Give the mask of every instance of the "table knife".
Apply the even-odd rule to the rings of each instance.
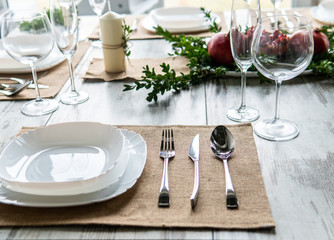
[[[199,142],[200,144],[199,134],[197,134],[193,139],[191,144],[189,150],[188,156],[193,160],[194,164],[194,185],[192,194],[190,198],[192,208],[194,208],[196,205],[198,200],[199,180],[199,157],[200,149]]]

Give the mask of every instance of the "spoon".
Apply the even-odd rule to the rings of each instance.
[[[227,158],[233,153],[235,146],[235,142],[233,137],[230,131],[224,126],[220,125],[213,130],[210,138],[210,142],[211,148],[214,154],[223,161],[225,173],[226,191],[226,204],[227,208],[238,208],[238,203],[235,191],[234,190],[231,178],[228,167]]]

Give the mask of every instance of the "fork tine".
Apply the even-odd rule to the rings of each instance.
[[[167,141],[168,145],[167,143],[168,146],[166,150],[169,151],[170,151],[170,131],[171,130],[167,129],[168,137]]]
[[[167,151],[168,138],[167,133],[167,129],[165,129],[165,144],[164,151]]]
[[[160,151],[163,151],[164,139],[164,130],[162,130],[162,134],[161,145]]]
[[[174,140],[173,133],[173,129],[171,129],[171,137],[172,151],[174,151],[175,150],[174,145]]]

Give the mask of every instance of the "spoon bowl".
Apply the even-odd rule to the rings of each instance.
[[[212,133],[210,138],[210,142],[211,148],[214,153],[217,157],[222,159],[225,158],[227,159],[233,153],[235,146],[235,142],[233,136],[229,130],[224,126],[220,125],[215,128]]]
[[[234,150],[235,146],[235,142],[233,136],[229,130],[224,126],[220,125],[213,130],[210,138],[210,142],[211,148],[214,154],[223,161],[225,174],[226,194],[226,204],[227,208],[238,208],[238,203],[235,191],[232,182],[227,162],[228,157],[230,157]]]

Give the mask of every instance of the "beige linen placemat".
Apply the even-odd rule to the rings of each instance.
[[[157,227],[208,228],[231,229],[250,229],[271,228],[275,227],[264,185],[253,135],[253,130],[251,124],[228,126],[236,141],[236,148],[229,162],[230,171],[240,205],[238,209],[230,210],[225,207],[225,194],[224,171],[222,162],[213,155],[210,148],[209,139],[213,126],[118,126],[136,132],[142,135],[147,144],[148,152],[146,165],[142,175],[134,186],[124,194],[107,201],[84,206],[57,208],[36,208],[22,207],[0,204],[0,226],[33,226],[56,225],[89,224],[100,224],[130,226]],[[159,158],[159,151],[162,128],[173,127],[174,133],[176,156],[169,164],[170,208],[158,208],[158,199],[163,167],[163,160]],[[188,157],[188,149],[192,139],[198,132],[200,136],[200,157],[199,164],[200,178],[199,199],[196,208],[192,210],[190,202],[190,197],[193,187],[194,164]]]
[[[137,18],[137,31],[132,32],[129,38],[133,40],[138,39],[156,39],[163,38],[160,36],[153,32],[146,30],[142,25],[142,23],[143,19],[148,15],[126,15],[125,17],[125,21],[127,25],[131,26],[136,18]],[[205,31],[189,33],[184,33],[184,34],[193,36],[204,37],[209,37],[213,35],[213,33],[211,33],[207,30]],[[99,33],[99,28],[97,25],[88,38],[88,39],[93,40],[97,40],[100,38]],[[222,14],[216,14],[220,17],[221,21],[219,25],[222,27],[222,31],[226,32],[228,28],[225,22]]]
[[[63,62],[56,66],[48,70],[46,75],[38,79],[38,82],[42,84],[48,85],[50,87],[47,89],[40,89],[40,94],[42,98],[51,98],[55,96],[61,89],[69,77],[69,69],[68,64],[66,59]],[[34,99],[36,96],[35,89],[26,89],[19,94],[12,96],[8,97],[0,94],[0,100],[21,100]],[[86,42],[79,42],[78,48],[76,52],[73,56],[73,67],[77,66],[83,56],[86,52],[91,42],[90,41]],[[0,75],[2,77],[17,77],[27,79],[31,79],[33,75],[29,74],[18,74],[12,75],[14,74],[8,75]],[[38,76],[42,74],[42,72],[37,74]],[[7,82],[13,84],[13,81]],[[2,84],[6,81],[1,81]]]
[[[190,62],[187,58],[181,57],[170,57],[166,58],[147,58],[131,59],[127,61],[127,66],[125,72],[115,73],[109,73],[105,72],[104,61],[103,59],[93,59],[84,77],[85,80],[92,79],[97,79],[107,81],[129,79],[133,79],[140,80],[143,75],[142,71],[144,66],[149,65],[150,69],[154,68],[157,73],[161,73],[161,69],[160,65],[163,63],[169,64],[171,68],[175,70],[175,71],[178,76],[181,72],[186,74],[189,73],[189,69],[186,65]]]

